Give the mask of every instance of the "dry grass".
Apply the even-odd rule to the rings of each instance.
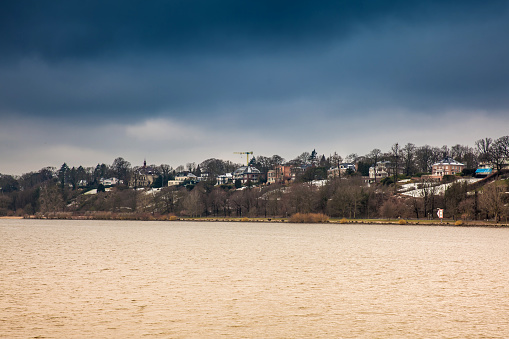
[[[83,214],[74,214],[71,212],[54,212],[42,214],[43,213],[37,213],[33,218],[44,219],[68,219],[79,220],[120,220],[155,221],[165,221],[172,220],[170,221],[180,220],[175,215],[157,214],[153,214],[145,212],[135,212],[117,213],[106,211],[96,211],[92,212],[87,212]]]
[[[398,224],[402,225],[406,225],[407,223],[407,221],[403,219],[400,219],[398,222]]]
[[[294,223],[323,223],[328,221],[329,220],[328,216],[325,215],[320,213],[296,213],[289,218],[289,222]]]

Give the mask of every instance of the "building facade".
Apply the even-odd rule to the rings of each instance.
[[[350,171],[353,172],[357,171],[356,170],[356,166],[354,164],[350,163],[343,163],[338,166],[332,167],[327,171],[328,178],[340,177],[346,174]]]
[[[252,166],[243,166],[233,172],[233,181],[240,180],[242,184],[247,184],[245,183],[257,181],[260,177],[261,173],[258,169]]]
[[[432,165],[432,173],[431,177],[435,179],[441,179],[447,175],[454,175],[461,172],[465,167],[465,165],[449,157],[443,158],[443,160]]]

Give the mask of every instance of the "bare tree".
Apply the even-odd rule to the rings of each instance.
[[[163,213],[175,213],[176,209],[176,204],[178,196],[176,186],[170,187],[163,187],[156,195],[157,201],[159,206],[159,210]]]
[[[278,155],[273,155],[271,158],[271,162],[272,166],[282,165],[285,161],[285,159]]]
[[[407,143],[402,150],[401,155],[402,153],[402,158],[404,166],[405,174],[409,177],[412,173],[413,175],[414,164],[415,152],[416,148],[414,144],[412,143]]]
[[[473,148],[458,144],[451,147],[450,154],[452,158],[460,162],[465,164],[466,168],[471,169],[477,168],[478,162],[477,156]]]
[[[505,166],[506,162],[509,158],[509,136],[499,138],[493,142],[491,149],[491,159],[492,163],[496,168],[498,172]]]
[[[306,183],[302,183],[300,184],[293,184],[290,191],[289,196],[291,203],[295,213],[308,213],[313,212],[314,203],[315,199],[315,188],[312,184]]]
[[[204,211],[204,205],[202,200],[203,196],[202,192],[197,188],[195,188],[189,193],[183,202],[183,206],[187,211],[189,215],[193,217],[197,217],[202,215]]]
[[[112,165],[111,167],[114,173],[120,181],[121,179],[125,185],[128,185],[129,181],[129,177],[131,166],[130,162],[127,161],[121,157],[119,157],[114,160]]]
[[[506,190],[506,186],[501,182],[494,182],[483,187],[482,193],[479,200],[481,209],[485,212],[487,216],[492,216],[497,223],[500,220],[500,216],[507,207],[504,206],[505,200],[504,202],[503,194]]]
[[[491,152],[493,141],[491,138],[483,138],[485,139],[480,139],[475,142],[476,149],[479,154],[479,160],[482,162],[491,162],[491,156],[492,156]]]
[[[347,156],[345,159],[347,162],[353,163],[356,163],[359,159],[359,157],[357,153],[352,153],[348,155]]]
[[[500,149],[501,147],[501,152],[506,160],[508,160],[509,158],[509,136],[504,136],[497,139],[497,144],[498,142]]]
[[[183,165],[180,165],[176,167],[175,170],[177,173],[180,173],[184,171],[185,169]]]
[[[394,184],[395,192],[397,189],[397,184],[398,178],[399,166],[401,154],[401,150],[399,146],[399,143],[395,143],[391,148],[392,158],[394,170]]]
[[[410,212],[411,208],[404,199],[399,199],[396,195],[386,200],[383,204],[380,209],[380,213],[382,217],[387,219],[394,218],[406,218],[410,216]]]
[[[379,161],[382,154],[381,150],[376,148],[370,152],[369,157],[372,159],[373,163],[375,180],[375,184],[377,181],[377,165]]]
[[[61,191],[55,185],[49,184],[42,187],[41,186],[41,190],[39,199],[40,211],[44,214],[54,212],[58,212],[63,211],[65,206]]]
[[[331,164],[339,167],[343,160],[341,156],[335,152],[334,153],[334,154],[330,156],[330,160]]]
[[[418,148],[417,147],[416,154],[416,161],[419,167],[419,170],[424,173],[428,173],[431,172],[431,167],[433,159],[433,152],[432,147],[428,145],[425,145]]]
[[[448,146],[447,145],[443,145],[440,149],[441,156],[439,156],[443,159],[444,159],[450,156],[450,150]]]
[[[434,216],[433,212],[435,208],[435,200],[437,193],[437,184],[431,179],[423,179],[421,186],[421,196],[423,199],[423,207],[424,217],[429,217],[433,218]]]
[[[222,212],[226,218],[226,210],[227,192],[222,188],[215,186],[207,196],[208,203],[206,204],[210,207],[210,211],[212,215],[217,216]]]
[[[490,163],[498,172],[502,169],[506,161],[509,157],[509,136],[505,136],[500,138],[499,138],[494,141],[490,138],[486,138],[478,140],[475,142],[477,150],[479,154],[479,160],[486,163]]]
[[[165,187],[166,186],[171,173],[172,173],[173,169],[170,165],[165,164],[161,164],[158,169],[162,178],[161,181],[161,187]]]
[[[446,211],[450,214],[455,218],[461,216],[461,212],[460,207],[461,202],[467,198],[467,183],[462,183],[457,182],[449,186],[445,192],[444,197],[444,204]]]

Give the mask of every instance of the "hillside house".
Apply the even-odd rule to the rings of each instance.
[[[258,169],[252,166],[243,166],[233,172],[233,179],[234,181],[239,180],[244,184],[248,182],[251,182],[258,181],[259,177],[260,177],[261,173]]]
[[[280,184],[284,184],[289,182],[292,178],[292,166],[286,165],[277,165],[273,170],[269,170],[267,176],[268,176],[267,181],[267,183],[272,184],[278,183]]]
[[[432,174],[430,177],[434,179],[438,179],[442,180],[443,176],[450,175],[454,175],[458,173],[461,173],[465,166],[465,165],[449,157],[447,157],[442,160],[432,165]]]
[[[151,167],[147,167],[146,161],[144,161],[143,166],[139,168],[134,171],[129,182],[129,187],[147,187],[151,186],[155,179],[157,175],[156,170]]]
[[[343,163],[338,166],[332,167],[327,171],[328,178],[331,178],[343,176],[349,172],[349,171],[354,172],[356,171],[356,166],[352,163]]]
[[[184,184],[185,181],[192,182],[196,182],[198,181],[198,177],[192,173],[191,172],[185,173],[187,172],[183,172],[177,174],[174,180],[169,180],[168,182],[168,186],[178,186]]]

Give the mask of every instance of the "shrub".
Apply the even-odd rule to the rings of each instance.
[[[348,221],[346,218],[342,218],[339,222],[340,224],[344,224],[349,222]]]
[[[407,221],[403,219],[400,219],[398,222],[398,224],[402,225],[406,225],[407,223]]]
[[[173,215],[172,214],[169,218],[170,221],[174,221],[178,220],[177,216]]]
[[[462,220],[458,220],[455,222],[455,226],[462,226],[463,225],[463,221]]]
[[[289,218],[289,222],[296,223],[322,223],[328,221],[328,217],[326,215],[319,213],[296,213]]]
[[[247,222],[250,220],[246,217],[244,217],[240,220],[243,222]]]

